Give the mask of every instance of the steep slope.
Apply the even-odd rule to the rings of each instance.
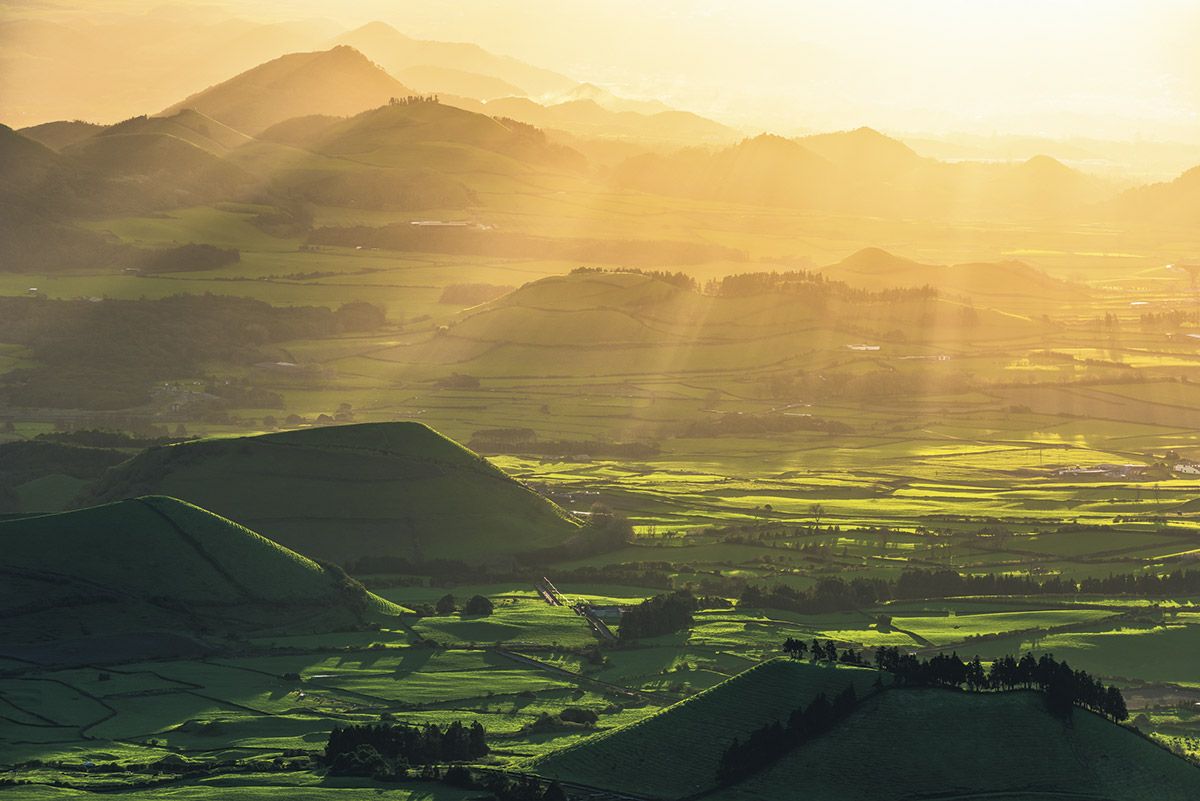
[[[776,660],[759,665],[697,695],[640,721],[603,733],[526,763],[526,770],[545,777],[567,780],[610,790],[660,798],[680,798],[713,787],[720,755],[735,736],[744,740],[753,730],[779,719],[785,722],[794,708],[807,705],[821,692],[831,697],[853,683],[858,693],[866,693],[877,673],[867,669]]]
[[[351,47],[339,46],[327,51],[289,54],[265,63],[194,95],[171,107],[163,113],[169,115],[187,109],[192,109],[246,134],[253,135],[283,120],[313,114],[347,116],[386,104],[390,98],[411,95],[412,91]]]
[[[338,36],[335,43],[355,47],[395,75],[411,67],[436,67],[462,70],[492,77],[519,86],[536,95],[569,91],[576,85],[575,81],[554,72],[530,65],[513,58],[493,54],[474,44],[441,42],[412,39],[383,22],[373,22]]]
[[[152,493],[173,494],[256,529],[288,547],[316,558],[342,562],[381,555],[420,561],[439,558],[487,562],[562,543],[578,529],[560,509],[514,481],[476,455],[419,423],[384,423],[331,427],[243,438],[199,441],[150,450],[110,472],[93,493],[100,502]]]
[[[714,121],[689,112],[668,109],[652,111],[614,110],[590,98],[579,98],[545,105],[521,97],[504,97],[486,103],[473,103],[462,98],[450,97],[445,102],[482,113],[507,117],[541,127],[559,130],[578,135],[627,139],[645,142],[661,142],[681,144],[726,143],[736,140],[737,134],[733,129]]]
[[[709,797],[723,801],[777,801],[788,798],[818,798],[827,801],[873,798],[936,798],[948,801],[989,798],[1008,801],[1067,798],[1083,801],[1183,801],[1200,797],[1200,770],[1143,738],[1092,713],[1076,709],[1068,722],[1049,713],[1039,693],[972,694],[933,689],[889,690],[862,702],[854,714],[823,736],[798,748],[767,770]]]
[[[6,653],[36,659],[49,649],[34,647],[64,639],[163,632],[198,635],[265,630],[321,631],[356,626],[379,614],[397,614],[402,610],[370,594],[335,569],[327,569],[227,519],[170,497],[146,497],[69,512],[0,521],[0,570],[5,578],[0,596],[0,638]]]

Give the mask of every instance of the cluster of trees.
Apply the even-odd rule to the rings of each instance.
[[[485,729],[477,720],[468,727],[455,720],[444,729],[435,724],[418,727],[383,723],[376,725],[358,725],[335,728],[330,734],[323,754],[331,774],[402,777],[409,766],[478,759],[490,753]]]
[[[487,791],[497,801],[568,801],[568,797],[560,784],[554,781],[544,784],[529,776],[512,776],[499,772],[487,772],[482,778],[465,766],[457,765],[447,769],[442,779],[445,784],[462,789]]]
[[[719,784],[726,785],[740,780],[766,767],[800,744],[827,731],[852,712],[857,703],[856,689],[851,683],[831,701],[822,693],[806,706],[795,709],[789,716],[786,726],[776,721],[755,730],[744,743],[736,737],[723,753],[718,766],[716,779]]]
[[[470,616],[487,616],[492,614],[494,610],[494,604],[485,596],[477,594],[468,599],[462,608],[463,614]],[[439,615],[449,615],[458,610],[458,604],[455,595],[448,593],[438,599],[432,610]]]
[[[656,595],[625,612],[622,616],[619,628],[619,636],[622,641],[627,641],[673,633],[689,628],[693,622],[693,613],[697,607],[697,601],[689,591],[677,591],[671,593]]]
[[[212,270],[232,265],[240,262],[240,251],[236,249],[227,249],[207,244],[191,243],[177,247],[147,252],[131,260],[132,264],[143,272],[152,274]]]
[[[1076,705],[1101,714],[1115,721],[1128,719],[1126,704],[1119,687],[1105,685],[1085,671],[1072,669],[1065,661],[1059,663],[1049,653],[1035,659],[1030,652],[1018,659],[1011,655],[995,660],[986,671],[978,656],[966,663],[955,654],[940,654],[928,659],[922,659],[894,648],[880,647],[875,654],[875,665],[895,676],[895,683],[900,686],[941,686],[979,691],[992,690],[1035,689],[1045,692],[1048,708],[1058,713],[1067,713]]]
[[[674,272],[658,270],[647,270],[635,268],[619,268],[613,269],[593,267],[579,267],[572,270],[570,274],[623,273],[629,273],[649,277],[689,291],[698,292],[699,286],[695,278],[684,272]]]
[[[705,287],[706,294],[728,297],[742,297],[769,294],[801,294],[819,302],[824,299],[837,299],[856,303],[873,302],[905,302],[915,300],[929,300],[937,297],[937,290],[929,285],[913,288],[889,288],[878,291],[853,288],[844,282],[828,280],[820,271],[798,270],[761,272],[732,275],[708,282]]]
[[[635,240],[544,237],[513,231],[502,231],[472,226],[418,226],[405,223],[378,227],[359,226],[318,228],[310,235],[309,244],[377,248],[389,250],[452,254],[456,255],[546,259],[581,262],[615,263],[637,265],[688,265],[716,261],[744,261],[747,257],[744,252],[709,243],[662,240]]]
[[[808,655],[813,662],[820,662],[854,664],[862,664],[862,654],[849,647],[839,653],[835,643],[831,640],[827,640],[822,644],[816,637],[811,641],[811,645],[800,639],[789,637],[785,641],[783,647],[784,652],[793,659],[801,659]]]

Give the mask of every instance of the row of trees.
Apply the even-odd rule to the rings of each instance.
[[[1049,653],[1036,658],[1029,652],[1018,659],[1010,654],[994,661],[986,670],[978,656],[966,663],[955,653],[938,655],[924,660],[895,648],[881,647],[875,651],[875,666],[892,673],[898,686],[938,686],[967,689],[973,691],[1027,689],[1037,689],[1046,694],[1047,705],[1056,713],[1067,713],[1075,706],[1084,707],[1117,722],[1129,718],[1126,704],[1119,687],[1105,685],[1085,671],[1072,669],[1066,661],[1058,662]]]
[[[803,659],[806,655],[810,656],[811,661],[816,662],[855,664],[863,664],[861,652],[856,652],[851,647],[839,652],[833,640],[827,640],[822,644],[816,637],[811,641],[811,645],[799,639],[788,637],[783,644],[784,652],[794,659]]]
[[[392,724],[362,725],[335,728],[330,734],[324,753],[324,760],[332,774],[386,777],[402,777],[409,766],[478,759],[490,753],[485,729],[477,720],[468,727],[458,720],[443,729],[434,723],[419,727]]]
[[[1066,595],[1089,594],[1124,595],[1143,597],[1166,597],[1200,594],[1200,571],[1177,570],[1161,575],[1126,574],[1077,580],[1052,577],[1038,580],[1031,577],[996,574],[965,575],[951,569],[935,570],[908,569],[895,580],[859,577],[848,581],[839,577],[826,577],[810,588],[802,590],[783,585],[767,588],[751,585],[745,587],[740,596],[741,605],[755,608],[773,608],[812,614],[859,609],[890,600],[992,595]]]
[[[855,687],[851,683],[831,701],[822,693],[805,707],[795,709],[790,715],[785,727],[778,720],[755,730],[744,743],[736,737],[722,754],[716,776],[718,784],[726,785],[740,780],[762,769],[802,743],[823,733],[852,712],[857,702]]]

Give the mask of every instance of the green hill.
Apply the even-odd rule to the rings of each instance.
[[[798,748],[767,770],[709,797],[717,801],[774,801],[787,798],[809,798],[833,801],[868,799],[908,799],[1033,801],[1068,799],[1080,801],[1184,801],[1200,797],[1200,770],[1136,734],[1091,713],[1076,709],[1068,722],[1049,713],[1038,693],[971,694],[934,689],[891,690],[863,701],[854,714],[823,736]]]
[[[230,150],[253,141],[250,137],[192,109],[185,109],[171,115],[155,117],[140,116],[103,129],[94,136],[101,137],[135,134],[161,134],[177,137],[215,155],[223,155]]]
[[[57,151],[90,137],[104,130],[105,126],[78,120],[71,121],[61,120],[23,128],[17,131],[22,135],[51,149]]]
[[[231,439],[206,440],[152,449],[109,472],[92,493],[99,503],[147,494],[171,494],[197,504],[258,530],[289,548],[322,559],[341,562],[376,556],[400,557],[418,561],[442,558],[482,563],[560,544],[578,530],[565,512],[513,480],[475,454],[419,423],[381,423],[329,427]]]
[[[194,95],[169,108],[166,114],[192,109],[251,136],[281,121],[295,117],[316,114],[347,116],[385,104],[393,97],[401,97],[411,94],[410,90],[350,46],[339,46],[327,51],[289,54],[265,63]]]
[[[367,592],[335,568],[326,568],[239,525],[200,508],[169,497],[146,497],[69,512],[22,517],[0,521],[0,571],[5,576],[0,597],[0,640],[5,654],[38,661],[52,642],[94,637],[100,650],[106,637],[165,632],[202,636],[259,631],[321,631],[352,627],[384,614],[398,614],[404,610]]]
[[[777,719],[785,723],[794,708],[809,704],[820,692],[832,697],[852,683],[864,694],[878,674],[869,669],[775,660],[757,666],[654,715],[529,761],[524,768],[536,774],[611,790],[659,798],[680,798],[713,787],[720,755],[734,737],[746,738],[751,732]]]

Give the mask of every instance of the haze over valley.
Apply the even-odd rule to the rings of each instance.
[[[1200,792],[1200,216],[1200,86],[1189,40],[1200,20],[1188,3],[809,3],[518,4],[494,0],[405,8],[374,1],[171,5],[108,0],[0,7],[0,768],[0,798],[356,799],[386,794],[413,801],[611,799],[1194,799]]]

